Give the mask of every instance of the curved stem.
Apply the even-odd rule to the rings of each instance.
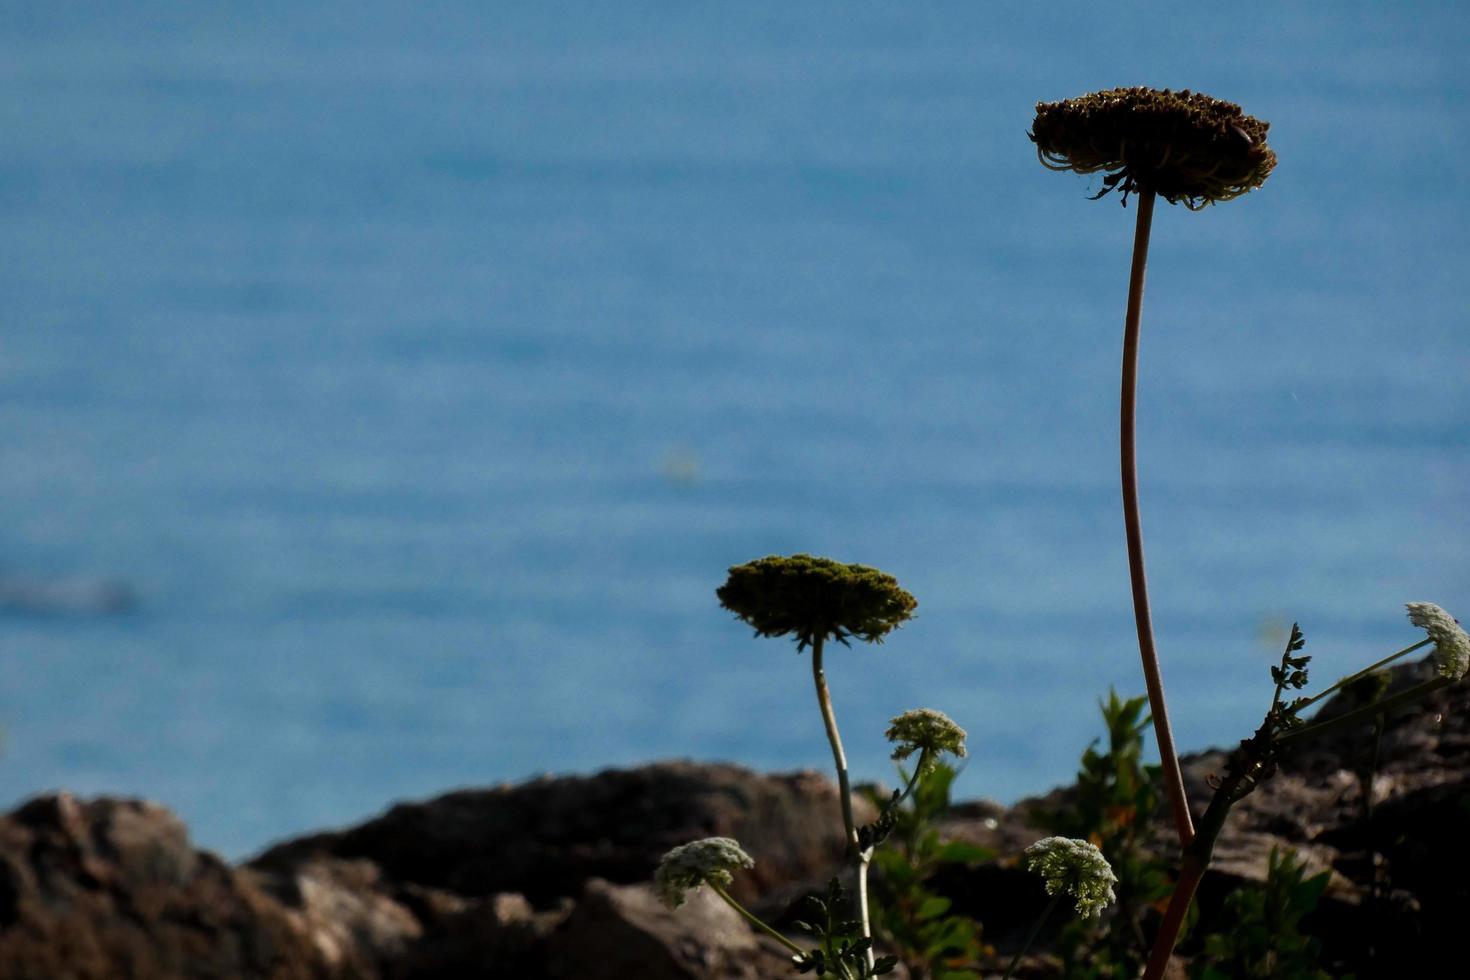
[[[1052,897],[1042,912],[1031,926],[1023,941],[1021,946],[1011,960],[1004,975],[1002,980],[1010,980],[1021,959],[1028,950],[1065,893],[1060,888]]]
[[[1151,224],[1156,195],[1152,189],[1141,189],[1137,196],[1137,218],[1125,324],[1121,392],[1120,431],[1121,478],[1131,586],[1140,653],[1157,744],[1160,752],[1162,774],[1181,846],[1187,846],[1194,834],[1167,709],[1151,624],[1138,497],[1136,450],[1136,400],[1138,351],[1144,284]]]
[[[892,801],[885,810],[897,807],[912,795],[928,761],[929,749],[921,749],[919,758],[913,772],[900,796]]]
[[[765,934],[779,942],[794,954],[798,956],[805,956],[804,951],[799,947],[745,908],[720,886],[713,882],[706,882],[713,891],[750,923]]]
[[[818,635],[812,642],[812,670],[818,703],[821,711],[837,774],[841,809],[849,854],[857,870],[858,900],[863,939],[871,937],[867,890],[867,856],[860,851],[858,834],[853,814],[848,768],[823,667],[822,660],[825,636]],[[871,967],[874,957],[870,947],[867,955]]]

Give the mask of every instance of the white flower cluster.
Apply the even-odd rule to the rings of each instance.
[[[1454,681],[1460,680],[1470,668],[1470,636],[1450,614],[1435,604],[1424,602],[1410,602],[1405,605],[1412,624],[1425,630],[1434,642],[1436,667],[1440,675]]]
[[[1117,880],[1107,860],[1096,846],[1086,841],[1053,836],[1036,842],[1025,850],[1027,869],[1043,876],[1048,895],[1064,892],[1075,898],[1078,914],[1085,916],[1097,915],[1115,900],[1113,886]]]
[[[892,719],[885,737],[897,745],[892,754],[893,760],[902,760],[919,751],[924,768],[932,770],[940,753],[948,752],[958,757],[965,757],[966,732],[942,712],[932,709],[922,708],[908,711]]]
[[[670,908],[677,908],[685,902],[685,893],[708,882],[727,887],[732,881],[731,870],[752,868],[755,862],[734,839],[723,837],[711,837],[675,847],[664,855],[655,873],[655,881],[659,898]]]

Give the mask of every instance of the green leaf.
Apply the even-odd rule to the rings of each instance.
[[[942,915],[948,911],[952,904],[950,899],[940,896],[931,896],[920,903],[915,913],[915,918],[920,921],[932,919]]]
[[[995,852],[987,848],[966,842],[957,840],[946,843],[935,853],[934,858],[936,862],[944,864],[957,863],[970,864],[988,861],[995,858]]]

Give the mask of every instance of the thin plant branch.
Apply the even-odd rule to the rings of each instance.
[[[759,930],[780,943],[797,956],[805,955],[803,950],[769,925],[749,911],[723,888],[715,882],[709,881],[708,886],[738,913]]]
[[[1041,913],[1031,926],[1020,947],[1011,960],[1004,975],[1002,980],[1010,980],[1025,953],[1027,952],[1065,893],[1062,889],[1058,889],[1053,895]]]
[[[1434,642],[1432,638],[1428,637],[1393,654],[1353,674],[1339,680],[1329,687],[1317,694],[1303,700],[1296,704],[1293,711],[1298,712],[1336,691],[1380,669],[1397,660]]]

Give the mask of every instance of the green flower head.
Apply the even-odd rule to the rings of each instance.
[[[941,753],[947,752],[958,757],[966,757],[966,732],[941,711],[924,708],[911,710],[892,719],[886,738],[897,745],[891,757],[898,762],[918,752],[921,776],[933,770]]]
[[[1424,628],[1435,645],[1434,654],[1437,671],[1441,676],[1454,681],[1460,680],[1470,668],[1470,637],[1455,618],[1442,608],[1432,603],[1424,602],[1412,602],[1406,604],[1409,620],[1416,626]]]
[[[1267,123],[1245,114],[1238,105],[1198,93],[1133,87],[1106,90],[1056,102],[1038,104],[1030,136],[1045,167],[1085,174],[1107,171],[1100,197],[1118,187],[1124,194],[1151,189],[1171,203],[1183,203],[1191,210],[1244,195],[1262,184],[1276,165],[1276,155],[1266,144]]]
[[[655,873],[655,883],[659,899],[671,909],[677,908],[684,903],[687,892],[709,882],[725,888],[732,883],[731,870],[748,869],[754,866],[754,861],[734,839],[722,837],[711,837],[675,847],[664,855]]]
[[[795,635],[800,650],[820,639],[829,638],[845,643],[850,635],[867,642],[877,642],[913,615],[917,600],[899,586],[895,578],[871,567],[800,554],[788,557],[771,556],[730,568],[727,582],[716,591],[721,604],[765,637]]]
[[[1048,896],[1063,892],[1074,898],[1079,915],[1089,916],[1097,915],[1116,899],[1112,888],[1117,881],[1109,863],[1096,846],[1086,841],[1061,837],[1048,837],[1033,844],[1024,850],[1027,869],[1043,876]]]

